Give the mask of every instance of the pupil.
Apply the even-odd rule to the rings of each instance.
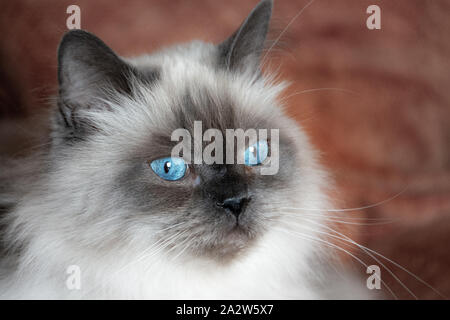
[[[171,166],[171,162],[167,161],[169,162],[165,162],[164,165],[164,172],[167,173],[169,172]]]

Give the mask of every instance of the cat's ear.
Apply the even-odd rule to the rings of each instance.
[[[131,94],[130,78],[139,79],[149,83],[156,75],[150,71],[144,74],[140,72],[115,54],[104,42],[92,34],[81,30],[73,30],[64,35],[59,46],[58,53],[59,109],[65,125],[73,129],[82,126],[83,119],[78,116],[80,110],[88,108],[103,108],[102,100],[108,100],[108,96],[117,92],[124,94]]]
[[[258,72],[260,68],[260,60],[269,27],[273,4],[273,0],[262,0],[252,11],[237,31],[225,41],[218,45],[220,64],[229,70],[243,71],[248,70],[252,72]]]
[[[73,30],[65,34],[60,43],[58,50],[58,74],[59,90],[58,105],[60,113],[58,119],[59,130],[63,129],[65,133],[69,129],[70,136],[79,136],[81,131],[85,132],[87,126],[83,118],[79,116],[81,110],[93,108],[102,108],[101,99],[106,98],[106,92],[113,90],[121,92],[130,92],[130,87],[127,81],[131,71],[129,66],[123,61],[102,41],[92,34],[81,30]]]
[[[130,92],[129,78],[133,72],[132,67],[126,63],[120,58],[102,41],[92,34],[81,30],[74,30],[65,34],[61,41],[58,51],[58,77],[60,93],[61,98],[67,103],[74,103],[78,105],[82,105],[91,101],[93,96],[97,95],[101,95],[105,88],[116,90],[125,93]]]

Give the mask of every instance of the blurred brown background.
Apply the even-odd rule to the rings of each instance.
[[[304,126],[323,155],[323,161],[337,180],[338,187],[335,196],[342,208],[365,206],[398,196],[378,206],[350,213],[352,217],[393,218],[393,222],[381,225],[357,226],[348,230],[348,235],[394,260],[450,297],[450,259],[447,248],[450,238],[450,69],[450,3],[445,0],[399,0],[395,1],[359,0],[314,0],[286,30],[275,49],[271,51],[266,67],[279,70],[282,78],[292,81],[292,85],[283,98],[290,114]],[[19,121],[41,113],[48,105],[48,96],[56,92],[56,50],[59,39],[66,30],[67,6],[77,4],[81,9],[81,27],[96,34],[119,54],[125,56],[142,54],[169,45],[194,39],[219,42],[234,31],[257,2],[237,0],[155,0],[41,1],[24,0],[12,1],[0,0],[0,9],[0,153],[16,151],[30,142],[20,140],[20,135],[28,129]],[[277,0],[274,8],[272,40],[276,39],[291,20],[310,1],[302,0]],[[397,276],[420,298],[438,298],[434,292],[400,269],[390,265]],[[381,7],[381,30],[368,30],[366,26],[366,7],[375,3]],[[400,298],[412,298],[404,289],[384,271],[382,275]]]

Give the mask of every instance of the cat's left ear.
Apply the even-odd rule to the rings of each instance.
[[[273,0],[262,0],[252,11],[237,31],[225,41],[218,45],[219,53],[219,62],[222,66],[231,71],[242,71],[259,72],[260,68],[260,60],[269,27],[273,4]]]

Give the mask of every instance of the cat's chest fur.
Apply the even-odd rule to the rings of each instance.
[[[314,259],[316,255],[311,255],[311,244],[292,246],[293,239],[282,234],[270,234],[261,245],[245,257],[228,265],[219,265],[212,261],[182,262],[175,264],[171,262],[171,258],[155,251],[146,257],[141,254],[133,254],[128,251],[118,252],[114,255],[94,256],[85,253],[77,258],[77,274],[70,272],[71,263],[78,252],[70,252],[71,248],[50,245],[47,252],[38,257],[21,272],[0,282],[4,291],[0,297],[7,298],[55,299],[315,299],[326,298],[316,286],[316,278],[321,270],[312,268],[309,259]],[[47,243],[48,239],[35,239],[37,246],[40,241]],[[78,282],[77,287],[73,286],[74,276]],[[279,249],[285,246],[285,250]]]

